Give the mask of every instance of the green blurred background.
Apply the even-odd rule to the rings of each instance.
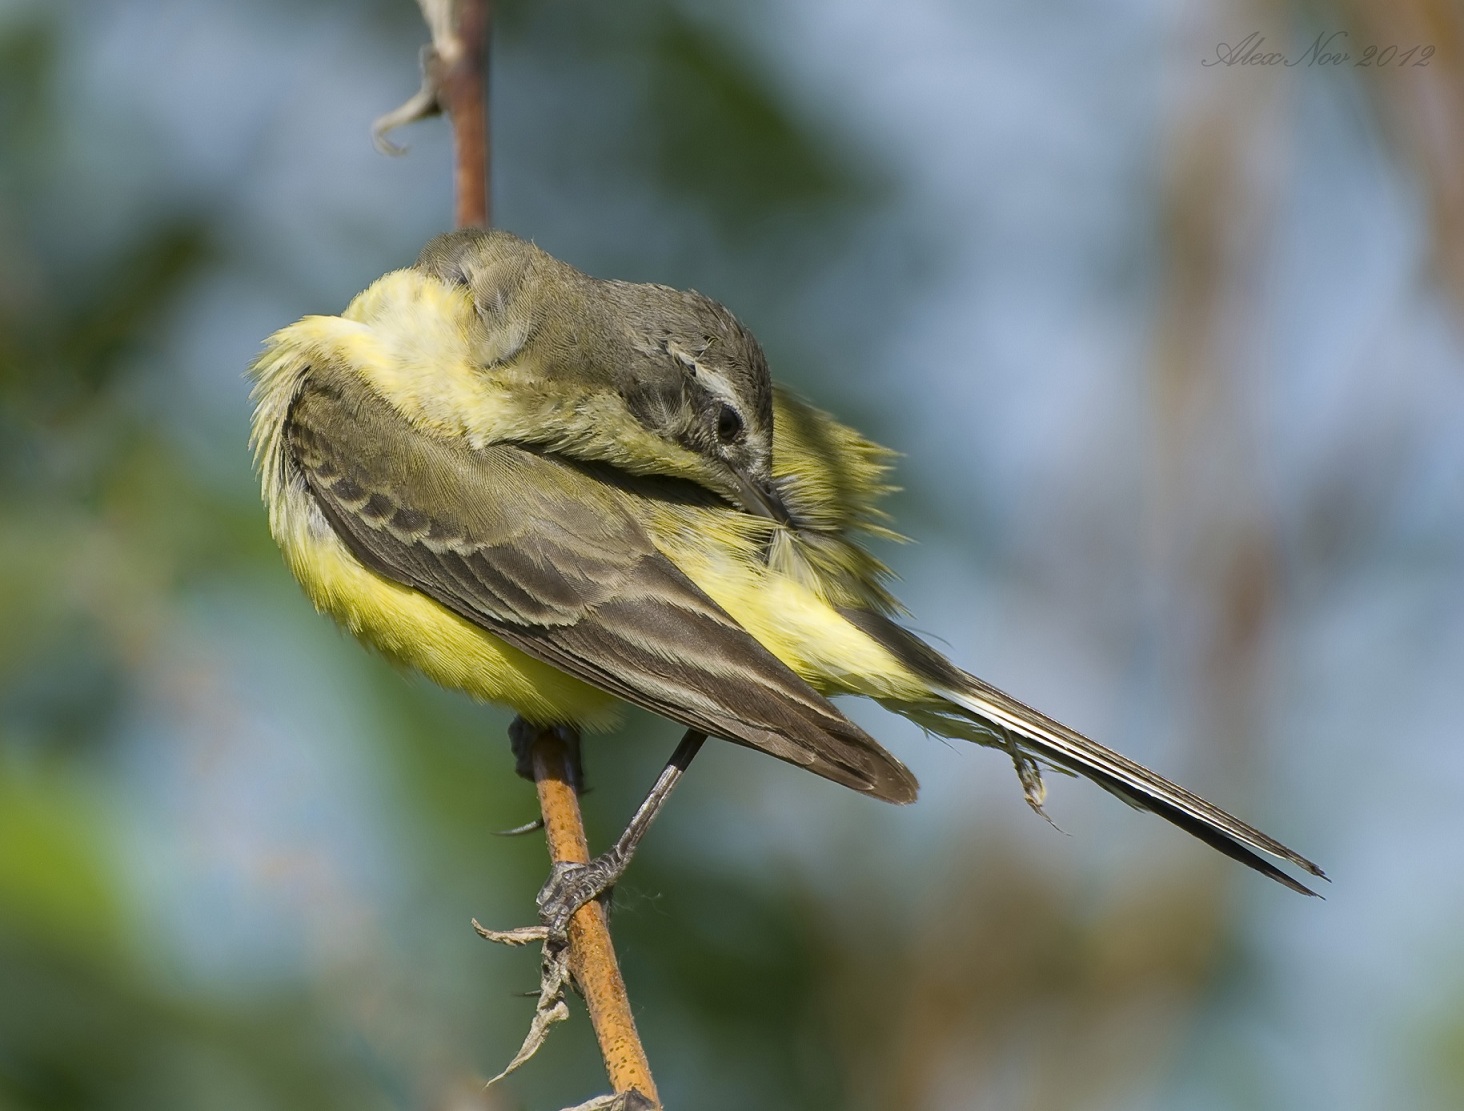
[[[851,707],[923,780],[916,808],[886,808],[742,749],[710,745],[616,896],[615,933],[661,1092],[673,1109],[1459,1108],[1464,1100],[1464,339],[1464,15],[1441,0],[1084,5],[1074,1],[754,2],[502,3],[493,66],[498,222],[595,274],[694,286],[730,304],[762,337],[778,377],[904,453],[897,520],[921,544],[888,550],[918,625],[979,674],[1183,781],[1319,860],[1335,878],[1326,902],[1297,898],[1079,781],[1052,784],[1054,829],[1028,813],[1007,760],[932,739],[871,707]],[[546,864],[541,839],[491,837],[535,813],[503,739],[508,717],[397,674],[312,613],[269,541],[245,445],[249,407],[243,371],[266,334],[308,312],[333,312],[450,221],[447,127],[414,126],[405,159],[374,154],[367,125],[413,91],[423,27],[409,0],[96,3],[0,2],[0,1109],[560,1108],[604,1089],[602,1070],[582,1014],[501,1090],[481,1090],[524,1034],[537,962],[476,940],[467,923],[524,924]],[[587,743],[591,839],[607,843],[676,740],[666,723],[631,714],[622,733]],[[1202,65],[1255,31],[1294,58],[1332,31],[1359,61],[1367,44],[1435,47],[1427,67]]]

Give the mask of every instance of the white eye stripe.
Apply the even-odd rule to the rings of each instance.
[[[739,400],[729,380],[720,372],[699,361],[693,354],[675,343],[668,343],[665,350],[691,369],[699,382],[720,400],[731,404],[740,411]]]
[[[737,408],[738,400],[728,380],[720,373],[698,364],[697,371],[698,380],[702,382],[713,395]]]

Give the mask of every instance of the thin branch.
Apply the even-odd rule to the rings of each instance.
[[[439,100],[451,120],[454,135],[455,163],[456,226],[487,226],[491,223],[490,154],[490,124],[486,106],[491,15],[489,0],[456,0],[454,28],[447,44],[436,45],[438,59],[443,67],[439,85]]]
[[[417,0],[433,39],[421,52],[422,83],[417,93],[396,109],[378,118],[372,125],[373,141],[384,154],[401,155],[405,150],[388,140],[386,134],[399,127],[446,111],[454,133],[455,167],[456,227],[487,226],[491,223],[490,120],[487,108],[488,63],[491,28],[491,0]]]
[[[379,147],[395,151],[383,136],[393,127],[445,110],[451,119],[454,134],[456,226],[488,226],[491,212],[490,139],[487,93],[488,46],[491,30],[491,0],[418,0],[434,41],[422,52],[423,85],[417,94],[401,108],[377,121],[374,130]],[[577,909],[568,924],[568,967],[585,1000],[614,1094],[623,1098],[605,1103],[607,1107],[659,1106],[659,1100],[610,937],[605,906],[597,899]],[[552,863],[586,863],[590,861],[569,748],[557,729],[544,729],[534,739],[529,750]],[[524,1048],[505,1071],[512,1071],[538,1047],[549,1024],[563,1015],[558,974],[547,968],[539,1013]],[[522,943],[542,932],[534,928],[500,934],[477,927],[489,939]]]
[[[570,968],[586,1003],[614,1093],[636,1091],[659,1105],[659,1099],[643,1046],[640,1041],[609,932],[605,906],[595,899],[577,910],[569,922]],[[542,730],[534,741],[530,751],[551,860],[556,863],[588,863],[590,859],[568,747],[555,730]]]

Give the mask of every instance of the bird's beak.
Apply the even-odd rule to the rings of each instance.
[[[740,472],[734,471],[737,479],[739,497],[743,507],[747,512],[768,518],[784,525],[791,525],[792,518],[775,485],[771,480],[764,482],[757,482]]]

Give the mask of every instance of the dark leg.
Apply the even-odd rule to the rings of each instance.
[[[540,727],[534,726],[521,717],[515,717],[508,730],[515,763],[516,774],[530,782],[535,782],[532,753],[532,746],[540,731]],[[555,728],[567,747],[571,784],[578,794],[585,794],[583,783],[584,777],[580,754],[580,739],[577,729]],[[496,836],[511,837],[534,833],[544,828],[544,819],[539,817],[521,825],[503,830],[493,831]]]
[[[532,753],[532,746],[542,729],[516,716],[508,729],[513,754],[516,762],[515,769],[517,774],[531,783],[535,781]],[[583,794],[583,769],[580,752],[580,737],[577,729],[557,726],[553,728],[567,747],[570,765],[571,783],[577,793]]]
[[[706,734],[693,729],[687,732],[653,786],[612,848],[587,864],[557,863],[537,898],[541,922],[555,934],[562,934],[574,912],[580,907],[610,890],[624,873],[637,847],[684,772],[707,738]]]

